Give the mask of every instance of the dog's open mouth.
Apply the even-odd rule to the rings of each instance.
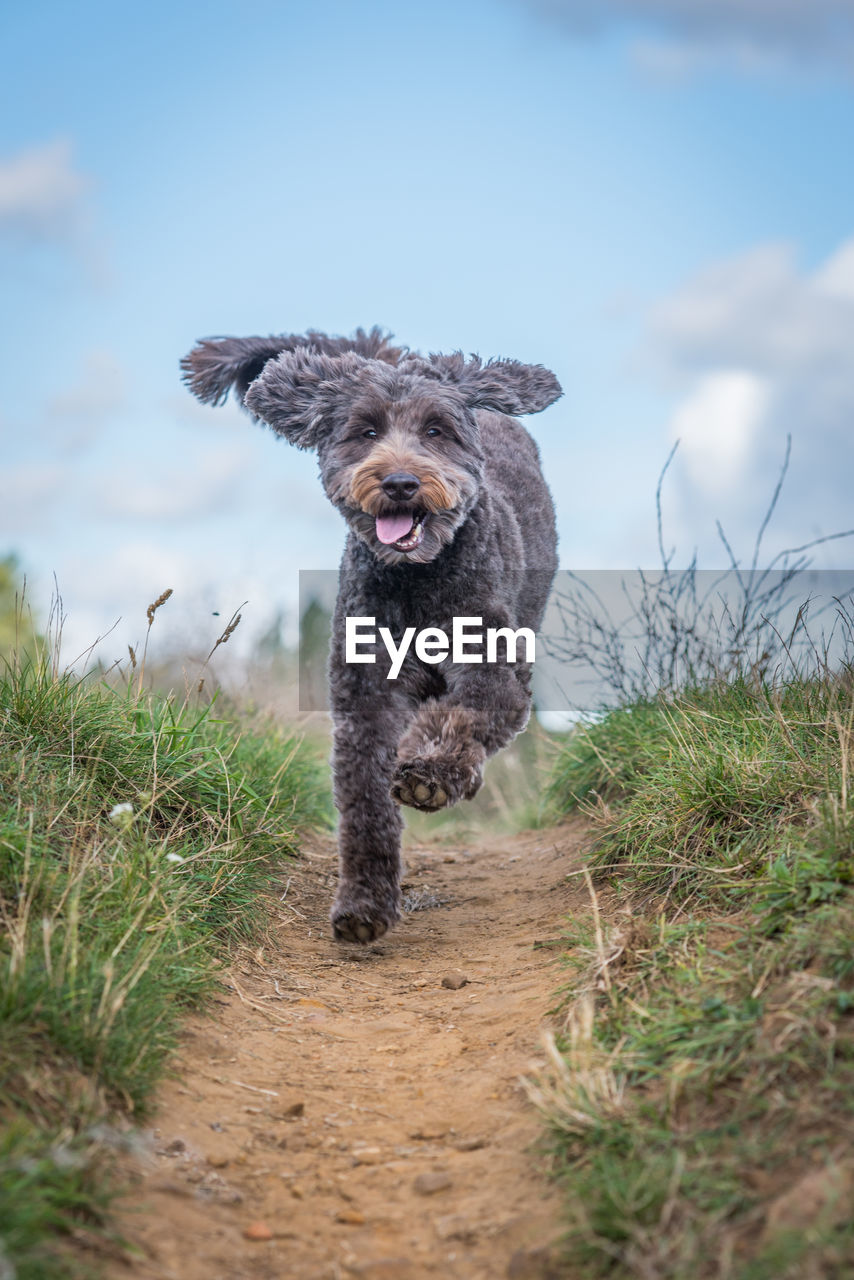
[[[380,515],[376,517],[376,535],[380,542],[402,552],[410,552],[423,542],[426,513],[417,511]]]

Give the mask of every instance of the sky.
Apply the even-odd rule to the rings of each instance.
[[[7,6],[1,23],[5,73],[0,86],[0,270],[2,274],[0,554],[17,553],[35,606],[43,612],[56,580],[64,602],[68,659],[114,627],[97,652],[108,663],[145,635],[145,607],[168,586],[175,592],[157,620],[159,644],[206,650],[231,612],[247,601],[234,647],[249,646],[280,612],[293,619],[300,570],[336,567],[345,527],[321,494],[314,463],[229,406],[199,406],[179,382],[178,360],[201,336],[385,327],[413,349],[473,352],[543,363],[560,377],[564,398],[526,423],[537,439],[558,512],[561,565],[578,570],[656,567],[655,484],[675,440],[680,442],[661,494],[667,550],[715,569],[727,559],[715,529],[720,519],[740,560],[748,560],[791,435],[791,464],[764,555],[854,526],[854,165],[854,0],[435,0],[428,6],[335,0],[117,4],[85,1]],[[816,547],[817,566],[850,568],[852,539]]]

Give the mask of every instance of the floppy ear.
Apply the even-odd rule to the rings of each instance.
[[[286,352],[266,364],[245,395],[244,402],[247,409],[299,448],[308,449],[316,446],[327,428],[345,410],[348,397],[352,394],[362,374],[372,365],[382,368],[377,361],[367,359],[351,351],[340,355],[329,355],[310,347]]]
[[[232,385],[243,404],[248,387],[261,373],[268,361],[287,351],[310,348],[331,356],[351,352],[395,365],[406,352],[406,348],[392,346],[391,335],[375,325],[370,331],[358,328],[351,337],[331,337],[319,331],[310,330],[306,333],[260,337],[234,338],[214,338],[201,341],[181,362],[183,378],[191,390],[202,402],[216,405],[224,403]]]
[[[428,359],[430,365],[442,379],[457,386],[471,408],[489,409],[512,415],[527,414],[543,410],[563,394],[561,386],[554,374],[540,365],[530,365],[511,360],[495,359],[483,364],[479,357],[473,355],[467,361],[461,351],[449,355],[431,354]]]
[[[267,362],[277,356],[296,340],[285,335],[279,337],[215,338],[201,341],[181,360],[182,378],[191,390],[203,404],[221,405],[225,402],[230,388],[234,386],[242,402],[251,383],[261,372]]]

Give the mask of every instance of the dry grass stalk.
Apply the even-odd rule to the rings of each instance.
[[[605,1053],[594,1041],[594,998],[586,994],[574,1004],[567,1018],[568,1047],[562,1054],[551,1031],[544,1032],[543,1043],[548,1065],[536,1080],[524,1079],[522,1083],[529,1099],[546,1117],[553,1126],[568,1134],[581,1134],[604,1123],[624,1110],[624,1083],[613,1071],[613,1055]]]
[[[150,632],[157,610],[173,595],[173,588],[168,588],[157,597],[147,608],[146,613],[148,624],[141,661],[139,665],[139,673],[137,685],[137,697],[141,695]],[[135,656],[132,651],[131,656],[134,670],[137,664],[133,661]]]
[[[809,653],[819,657],[807,631],[807,606],[799,608],[787,639],[783,626],[794,603],[793,586],[811,561],[807,553],[824,543],[854,536],[854,529],[823,536],[775,554],[763,569],[759,568],[763,539],[776,509],[789,466],[792,439],[788,436],[785,456],[747,566],[741,565],[719,521],[715,524],[729,564],[722,570],[700,571],[696,551],[685,569],[673,569],[675,550],[665,546],[661,501],[663,484],[679,443],[674,444],[661,472],[656,492],[656,506],[660,569],[652,573],[639,570],[621,582],[623,620],[615,616],[608,595],[600,595],[592,580],[569,571],[560,577],[569,584],[555,593],[553,602],[561,625],[546,640],[550,655],[576,665],[599,690],[594,704],[597,711],[605,701],[623,704],[738,675],[754,683],[790,665],[794,672]],[[842,605],[838,614],[844,626],[852,623]]]
[[[146,612],[148,621],[149,629],[152,625],[156,611],[170,598],[173,593],[173,589],[169,588],[164,591],[154,602],[149,605]]]
[[[235,611],[229,622],[209,653],[203,665],[207,665],[217,648],[221,645],[226,643],[241,621],[242,615],[239,611]],[[242,609],[248,601],[244,601],[239,608]]]
[[[600,913],[598,899],[589,870],[586,866],[583,868],[585,881],[590,896],[593,915],[597,956],[598,960],[598,970],[605,988],[612,1003],[613,999],[609,969],[610,960],[606,953]]]

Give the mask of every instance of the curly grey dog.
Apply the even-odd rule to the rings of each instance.
[[[396,679],[389,680],[390,660],[380,645],[362,662],[345,661],[345,618],[372,618],[399,642],[406,628],[451,630],[454,617],[480,617],[484,628],[538,628],[556,566],[554,510],[533,439],[511,415],[542,411],[562,394],[554,374],[540,366],[451,354],[424,357],[392,344],[377,328],[345,340],[315,332],[277,337],[223,338],[201,341],[181,363],[186,383],[203,403],[223,403],[232,387],[249,413],[301,449],[316,449],[324,491],[349,525],[333,627],[329,690],[334,724],[334,786],[339,822],[340,877],[331,917],[336,939],[364,944],[384,934],[400,916],[401,804],[433,812],[477,793],[485,761],[525,728],[531,707],[529,662],[421,661],[410,648]]]

